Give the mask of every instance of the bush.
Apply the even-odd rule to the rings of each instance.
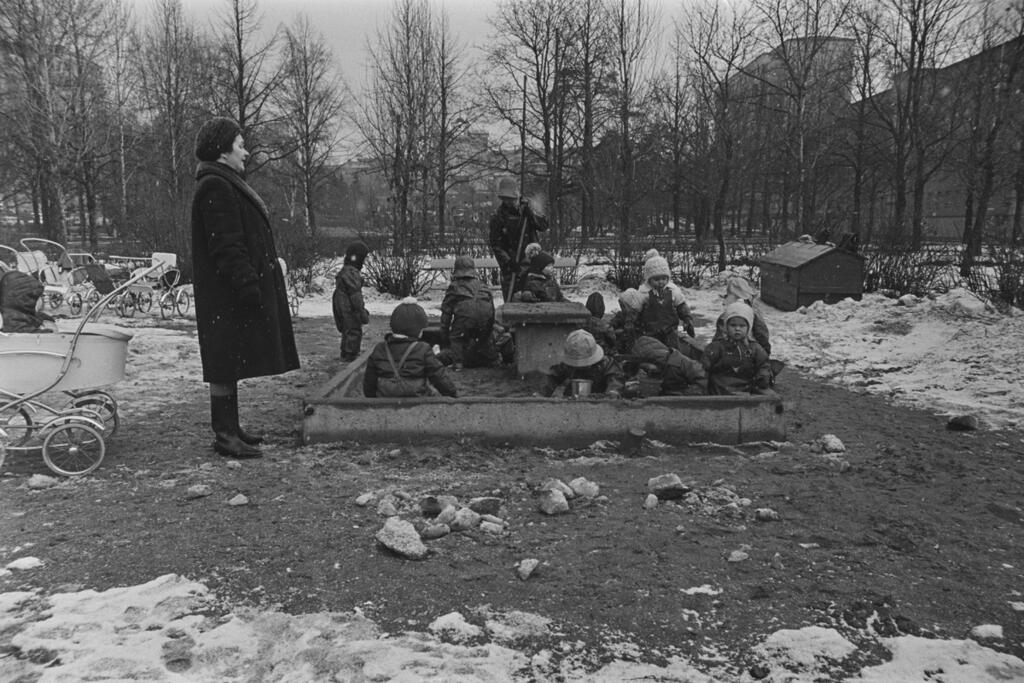
[[[400,298],[419,295],[429,287],[433,280],[432,274],[426,270],[420,257],[411,254],[399,255],[383,255],[372,253],[364,264],[363,271],[365,282],[379,291]]]
[[[888,291],[898,295],[911,294],[918,296],[924,296],[942,287],[949,288],[945,276],[951,271],[956,259],[955,248],[945,247],[938,250],[918,251],[907,249],[879,250],[868,253],[865,271],[864,292]]]
[[[285,260],[288,286],[303,296],[313,290],[315,281],[330,274],[338,268],[334,259],[327,255],[337,251],[336,241],[322,235],[310,236],[299,231],[282,231],[279,235],[280,248],[279,256]]]
[[[636,250],[624,254],[614,253],[609,258],[611,265],[606,275],[606,280],[612,283],[621,291],[631,288],[636,288],[643,283],[643,251]]]
[[[965,285],[973,292],[984,297],[1000,308],[1012,306],[1024,306],[1024,257],[1020,250],[1011,247],[990,245],[988,249],[986,264],[976,265],[965,279]]]

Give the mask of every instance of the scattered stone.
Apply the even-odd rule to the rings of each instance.
[[[751,666],[748,671],[751,677],[756,680],[762,680],[768,677],[771,673],[771,668],[763,663],[759,663]]]
[[[752,500],[748,498],[744,497],[737,501],[738,505],[742,507],[750,507],[752,504]]]
[[[741,562],[749,559],[749,554],[747,551],[751,548],[746,545],[742,545],[740,549],[732,551],[727,558],[729,562]]]
[[[653,509],[657,507],[659,503],[659,499],[657,495],[651,493],[646,496],[643,506],[646,509]]]
[[[462,531],[474,528],[480,524],[480,515],[476,512],[467,507],[463,507],[458,509],[453,520],[448,524],[453,532]]]
[[[186,499],[196,499],[212,495],[213,491],[211,486],[204,484],[197,484],[189,487],[186,492]]]
[[[1009,604],[1012,610],[1018,612],[1024,612],[1024,602],[1015,601],[1011,601],[1007,604]]]
[[[947,429],[955,431],[974,431],[980,428],[980,421],[976,416],[964,414],[950,417],[947,423]]]
[[[42,474],[32,474],[25,484],[28,489],[33,490],[41,490],[50,488],[57,485],[59,482],[58,478]]]
[[[428,625],[428,629],[437,636],[443,640],[455,643],[461,643],[483,636],[483,630],[478,626],[468,623],[460,612],[452,612],[436,619]]]
[[[502,518],[493,515],[485,514],[481,514],[481,523],[487,522],[504,526],[505,522]]]
[[[647,489],[661,500],[676,500],[681,498],[693,488],[683,483],[677,474],[666,474],[651,478],[647,483]]]
[[[376,511],[379,516],[388,517],[392,517],[398,515],[399,513],[394,501],[389,497],[383,498],[385,499],[380,500],[377,506]]]
[[[407,492],[403,490],[395,490],[392,495],[397,499],[403,501],[408,501],[412,499],[412,495]]]
[[[553,479],[555,478],[546,480],[539,488],[540,491],[557,490],[567,499],[571,499],[576,495],[572,488],[559,479]]]
[[[389,517],[385,522],[383,527],[376,533],[375,537],[378,542],[386,548],[404,557],[415,560],[422,560],[427,556],[428,550],[421,540],[412,523],[397,517]]]
[[[554,515],[564,513],[569,511],[569,505],[562,491],[555,489],[546,489],[541,492],[538,499],[538,507],[541,512],[548,515]]]
[[[422,515],[426,517],[437,517],[446,507],[451,506],[457,507],[459,503],[457,497],[449,495],[444,495],[436,496],[431,495],[425,497],[420,500],[420,507]]]
[[[819,452],[828,453],[841,453],[846,451],[846,447],[840,439],[833,434],[823,434],[815,443],[815,447]]]
[[[373,503],[376,499],[376,494],[369,492],[360,495],[355,499],[355,503],[357,506],[364,507],[368,506]]]
[[[442,524],[432,523],[433,524],[428,524],[419,532],[421,538],[429,540],[440,538],[449,534],[451,531],[450,527],[446,524]]]
[[[228,501],[228,505],[233,506],[243,506],[248,504],[249,500],[244,494],[239,494],[234,497]]]
[[[241,469],[242,465],[240,461],[236,460],[228,460],[225,465],[229,469]]]
[[[497,535],[503,533],[504,529],[503,525],[490,522],[486,521],[482,521],[479,526],[482,531],[493,534]]]
[[[516,566],[516,572],[519,578],[525,581],[533,574],[540,564],[539,560],[532,558],[528,558],[520,561]]]
[[[1003,639],[1003,629],[1001,625],[987,624],[975,626],[975,627],[971,629],[970,634],[973,638],[980,639]]]
[[[899,297],[897,300],[896,304],[900,306],[911,307],[917,304],[919,300],[915,295],[911,294],[906,294]]]
[[[5,565],[5,569],[12,571],[20,571],[34,569],[43,565],[43,561],[38,558],[28,556],[30,557],[22,557],[12,561]]]
[[[454,520],[458,511],[457,504],[450,504],[441,510],[441,512],[436,517],[434,521],[437,524],[443,524],[450,525]]]
[[[572,480],[569,484],[575,495],[588,499],[595,499],[600,493],[600,488],[598,484],[583,477],[580,477]]]
[[[784,570],[785,567],[782,561],[780,553],[776,552],[773,556],[771,560],[771,565],[774,569],[779,570]]]
[[[779,514],[774,510],[770,508],[759,508],[755,510],[755,518],[759,521],[765,522],[770,521],[779,521]]]
[[[468,504],[468,508],[482,515],[497,515],[500,511],[503,500],[499,498],[489,496],[487,497],[480,497],[472,498]]]

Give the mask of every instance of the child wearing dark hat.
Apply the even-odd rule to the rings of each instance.
[[[362,294],[363,282],[361,270],[369,250],[363,242],[358,241],[351,244],[347,248],[343,266],[336,276],[336,285],[332,299],[332,310],[337,329],[341,334],[340,353],[342,362],[353,362],[359,355],[361,347],[362,327],[369,322],[369,313],[366,308]]]
[[[395,308],[390,319],[391,332],[373,348],[369,356],[364,376],[363,390],[366,397],[400,397],[431,396],[431,387],[443,396],[457,397],[457,391],[444,366],[434,353],[431,346],[418,338],[427,324],[426,312],[412,299],[406,299]]]
[[[442,346],[449,347],[454,371],[460,371],[464,365],[469,367],[492,365],[497,362],[498,352],[492,341],[492,335],[495,319],[495,310],[491,291],[479,278],[473,258],[461,255],[455,261],[451,280],[441,305]]]
[[[588,298],[585,305],[591,316],[584,326],[585,330],[591,334],[607,355],[614,355],[617,351],[616,334],[609,321],[605,319],[605,303],[601,292],[592,292]]]
[[[603,394],[610,398],[619,398],[624,385],[622,368],[611,358],[606,356],[603,350],[590,333],[584,330],[575,330],[568,335],[564,343],[561,362],[551,367],[540,392],[542,396],[552,396],[560,386],[565,385],[563,396],[572,396],[572,380],[589,380],[592,394]]]
[[[539,252],[530,261],[530,266],[521,279],[519,290],[516,295],[519,301],[526,302],[562,302],[566,300],[555,276],[554,264],[555,258],[546,252]]]
[[[705,347],[702,362],[708,377],[707,387],[709,395],[738,395],[749,394],[776,395],[770,388],[772,374],[767,353],[752,337],[754,314],[753,309],[745,303],[738,301],[727,306],[723,314],[725,318],[725,338],[713,340]]]

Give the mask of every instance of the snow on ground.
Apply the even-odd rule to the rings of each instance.
[[[294,615],[238,609],[217,620],[207,615],[216,600],[204,585],[170,574],[138,586],[42,596],[30,591],[0,594],[0,633],[14,634],[12,644],[33,656],[19,659],[0,650],[0,680],[29,679],[45,682],[118,679],[176,681],[323,680],[453,681],[552,680],[610,682],[644,680],[739,683],[752,680],[749,673],[673,660],[663,667],[616,659],[596,672],[584,673],[583,662],[544,651],[530,657],[514,648],[521,629],[547,628],[543,617],[521,613],[490,616],[482,633],[457,614],[439,615],[432,633],[384,634],[360,613]],[[1001,316],[968,292],[956,290],[932,298],[897,301],[877,295],[785,313],[760,305],[772,334],[773,355],[813,376],[944,414],[972,413],[994,428],[1024,425],[1024,385],[1017,374],[1024,319],[1018,310]],[[887,663],[863,669],[855,681],[933,682],[938,671],[946,683],[1024,680],[1024,662],[971,640],[931,640],[907,636],[877,641],[893,656]],[[199,364],[195,333],[152,328],[135,319],[126,379],[114,391],[127,413],[156,409],[169,390],[195,390]],[[820,679],[825,663],[848,657],[854,646],[833,630],[811,627],[772,633],[757,647],[771,673],[763,680],[800,682]],[[724,277],[687,293],[691,307],[702,320],[697,336],[707,341],[721,307]],[[617,293],[598,278],[588,278],[568,298],[583,302],[592,291],[602,291],[609,314],[618,309]],[[329,292],[302,300],[300,317],[331,316]],[[398,301],[367,290],[367,306],[373,315],[388,315]],[[25,553],[1,571],[17,571],[29,585],[33,563]],[[435,290],[420,298],[429,315],[438,316],[442,292]],[[722,591],[719,587],[701,586],[692,591]],[[623,653],[637,647],[624,642]]]

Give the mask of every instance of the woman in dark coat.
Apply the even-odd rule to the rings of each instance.
[[[244,180],[244,162],[248,156],[239,126],[228,118],[215,118],[204,123],[197,134],[195,154],[199,162],[196,173],[197,183],[192,205],[193,275],[198,337],[203,367],[203,380],[210,385],[212,426],[216,437],[213,447],[217,453],[231,457],[260,457],[261,451],[256,446],[263,438],[246,432],[239,425],[237,383],[240,379],[279,374],[299,367],[283,276],[278,260],[266,206],[260,197]]]

